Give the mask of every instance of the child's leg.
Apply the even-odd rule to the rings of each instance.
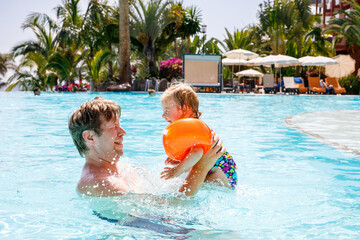
[[[231,189],[231,186],[229,181],[224,172],[219,167],[215,167],[211,169],[212,173],[208,175],[207,176],[205,180],[207,182],[214,182],[220,185],[220,186],[224,186],[230,189]]]

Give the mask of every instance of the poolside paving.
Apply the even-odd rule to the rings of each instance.
[[[327,111],[308,113],[304,113],[286,118],[285,121],[289,126],[293,127],[306,134],[308,134],[326,143],[334,146],[344,151],[353,153],[360,157],[360,110],[346,110],[342,111]]]

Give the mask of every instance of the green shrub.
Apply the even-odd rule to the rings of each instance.
[[[357,95],[360,94],[360,84],[359,77],[354,75],[349,75],[349,76],[339,79],[339,82],[340,86],[345,88],[348,95],[349,94],[353,94]]]
[[[233,75],[231,69],[228,67],[224,67],[223,70],[223,79],[230,79],[234,76],[231,75]]]

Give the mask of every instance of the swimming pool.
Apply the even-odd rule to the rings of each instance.
[[[324,111],[360,110],[360,98],[355,96],[299,96],[199,94],[202,119],[223,139],[224,145],[233,156],[238,166],[239,188],[235,191],[227,190],[211,185],[205,185],[196,196],[190,199],[176,199],[167,193],[171,190],[158,179],[165,156],[162,146],[161,131],[167,124],[161,119],[160,94],[152,97],[142,93],[81,93],[75,94],[43,93],[37,98],[31,93],[12,92],[0,94],[0,129],[1,135],[0,154],[0,239],[341,239],[358,239],[360,235],[360,159],[357,155],[343,151],[288,126],[283,120],[290,116],[305,113]],[[124,141],[124,163],[139,165],[139,170],[147,176],[148,181],[141,184],[147,194],[89,201],[78,196],[74,190],[84,161],[77,152],[68,133],[67,122],[70,113],[86,100],[99,95],[115,101],[122,106],[121,124],[127,132]],[[104,213],[99,217],[92,209]]]

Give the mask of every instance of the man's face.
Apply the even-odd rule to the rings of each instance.
[[[115,117],[108,121],[103,121],[100,128],[102,133],[100,136],[94,136],[95,144],[95,149],[100,158],[110,161],[115,160],[119,157],[123,155],[123,136],[127,133],[120,125],[119,118]]]

